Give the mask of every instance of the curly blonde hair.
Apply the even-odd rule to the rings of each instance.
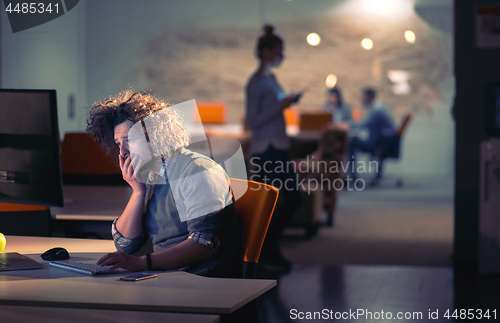
[[[114,140],[114,127],[128,120],[136,123],[141,121],[146,138],[149,139],[150,150],[154,157],[169,157],[181,149],[189,145],[189,135],[183,125],[183,121],[180,113],[167,102],[159,99],[150,94],[134,92],[130,90],[126,90],[114,96],[95,104],[90,111],[90,116],[87,122],[87,133],[100,144],[103,149],[111,156],[117,157],[119,153],[119,149]]]

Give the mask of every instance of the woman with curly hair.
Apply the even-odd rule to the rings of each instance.
[[[126,91],[93,106],[90,112],[87,131],[110,154],[117,157],[124,179],[131,187],[133,192],[123,213],[112,223],[112,232],[117,252],[106,254],[97,263],[102,266],[111,266],[110,270],[124,268],[132,271],[149,270],[163,270],[183,268],[187,271],[208,276],[231,277],[236,275],[239,262],[237,256],[240,241],[239,226],[231,196],[228,177],[223,168],[208,157],[188,150],[189,136],[183,126],[178,110],[151,95]],[[152,241],[154,252],[143,256],[133,256],[145,243],[149,237]]]

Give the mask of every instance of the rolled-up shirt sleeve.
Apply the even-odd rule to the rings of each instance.
[[[188,239],[192,239],[192,240],[197,242],[198,243],[208,247],[215,253],[213,254],[217,253],[217,251],[220,245],[219,240],[219,238],[214,234],[203,232],[192,232],[191,234],[190,232]]]
[[[131,239],[125,237],[117,230],[116,225],[117,218],[113,221],[112,226],[112,235],[116,249],[123,252],[128,254],[132,254],[138,251],[145,243],[147,238],[143,231],[137,238]]]

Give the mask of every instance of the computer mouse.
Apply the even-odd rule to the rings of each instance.
[[[42,254],[41,253],[41,258],[46,261],[62,260],[66,260],[70,257],[68,251],[65,249],[60,247],[56,247],[48,250]]]

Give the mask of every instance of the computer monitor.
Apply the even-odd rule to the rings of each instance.
[[[60,154],[60,141],[58,125],[56,90],[20,90],[0,89],[0,202],[63,207],[62,182]]]

